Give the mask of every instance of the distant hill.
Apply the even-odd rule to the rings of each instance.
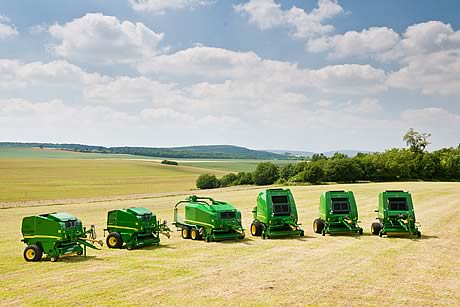
[[[311,157],[315,154],[319,154],[321,153],[306,151],[285,150],[266,150],[273,153],[280,154],[295,156],[300,157]],[[365,153],[370,153],[370,151],[360,150],[338,150],[336,151],[328,151],[323,153],[324,156],[329,157],[333,156],[336,153],[340,153],[345,154],[350,157],[356,156],[358,152]]]
[[[280,160],[295,159],[291,155],[279,154],[266,151],[255,150],[231,145],[216,145],[194,146],[165,148],[145,147],[108,147],[78,144],[33,143],[0,142],[0,147],[32,147],[58,149],[79,152],[106,153],[109,154],[127,154],[153,157],[176,158],[222,159],[246,159],[269,160]]]

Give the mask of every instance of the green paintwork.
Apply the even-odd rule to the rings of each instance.
[[[87,234],[95,240],[95,232],[94,227],[87,231],[83,226],[81,220],[70,214],[61,212],[46,214],[24,217],[22,223],[22,229],[23,241],[27,246],[34,245],[38,246],[48,257],[56,259],[61,255],[77,253],[86,255],[86,247],[97,249],[94,245],[88,242]]]
[[[390,233],[405,233],[411,236],[413,235],[422,236],[418,228],[420,226],[416,221],[412,199],[410,192],[399,190],[387,191],[379,193],[379,199],[378,210],[376,210],[381,227],[379,234],[381,236]]]
[[[345,233],[357,233],[362,234],[363,230],[358,224],[358,211],[354,195],[352,191],[326,191],[321,194],[319,208],[319,218],[324,224],[322,231],[316,231],[314,222],[314,231],[324,234]]]
[[[271,238],[279,236],[288,236],[297,235],[304,236],[304,231],[299,226],[296,204],[290,189],[284,189],[279,188],[275,189],[267,189],[259,193],[257,200],[257,205],[252,211],[254,220],[251,226],[251,233],[254,235],[258,235],[253,232],[253,227],[262,227],[260,235],[264,238]]]
[[[166,222],[160,223],[157,219],[156,215],[146,208],[140,207],[132,207],[132,208],[112,210],[108,212],[107,219],[107,228],[103,231],[107,231],[110,233],[116,233],[120,234],[122,241],[128,249],[136,248],[141,246],[152,245],[158,245],[160,241],[160,233],[169,237],[169,233],[170,229],[167,227]]]
[[[207,242],[228,239],[243,239],[245,235],[241,222],[241,212],[229,203],[212,199],[208,197],[200,197],[193,195],[183,201],[179,201],[175,206],[174,215],[174,225],[180,230],[187,226],[190,231],[194,229],[198,231],[199,237],[204,238]],[[179,204],[185,204],[184,210],[185,214],[183,220],[178,211]]]

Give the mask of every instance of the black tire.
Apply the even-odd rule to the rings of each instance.
[[[183,228],[182,226],[181,234],[183,239],[189,239],[190,237],[190,227],[186,226],[184,226]]]
[[[123,244],[123,240],[120,234],[116,232],[112,232],[107,236],[106,243],[109,248],[121,248]]]
[[[252,236],[261,236],[263,231],[263,229],[262,225],[259,221],[255,220],[251,223],[250,231]]]
[[[371,224],[371,234],[375,235],[379,235],[379,233],[381,229],[382,228],[380,223],[376,222],[375,222]]]
[[[300,234],[300,237],[304,237],[304,231],[302,230]]]
[[[319,219],[315,219],[313,223],[313,230],[314,232],[319,234],[322,233],[325,226],[325,224],[323,220]]]
[[[421,236],[421,232],[419,231],[417,231],[417,237],[420,238]]]
[[[361,227],[359,230],[359,235],[363,235],[363,230]]]
[[[201,237],[198,230],[196,228],[192,228],[190,231],[190,238],[193,240],[200,240],[201,238]]]
[[[43,255],[43,251],[39,246],[35,245],[28,245],[24,250],[23,256],[26,261],[33,261],[33,262],[41,260],[41,259]]]
[[[79,256],[83,255],[84,252],[82,251],[78,251],[77,254]]]

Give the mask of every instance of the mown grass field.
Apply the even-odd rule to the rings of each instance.
[[[303,306],[307,304],[318,305],[370,305],[389,306],[400,305],[419,306],[460,305],[460,205],[460,183],[391,183],[292,187],[297,204],[300,218],[307,235],[303,238],[265,240],[249,237],[239,242],[206,243],[202,241],[183,240],[177,232],[169,239],[162,237],[161,246],[134,250],[109,250],[104,246],[101,251],[90,250],[87,258],[75,256],[62,258],[56,264],[45,260],[38,263],[28,263],[23,260],[20,228],[22,216],[53,211],[65,211],[78,216],[88,225],[95,224],[100,236],[105,225],[106,213],[109,209],[133,206],[144,206],[156,212],[160,218],[172,220],[173,206],[181,197],[167,197],[137,200],[71,204],[40,207],[25,207],[0,210],[0,305],[60,304],[73,305],[112,305],[116,304],[163,305],[285,305]],[[369,227],[374,218],[378,192],[386,189],[403,189],[412,191],[417,218],[422,225],[422,239],[413,239],[399,237],[381,238],[369,235]],[[314,234],[311,229],[312,220],[317,217],[319,195],[324,190],[350,189],[355,192],[363,228],[366,233],[362,236],[323,236]],[[222,189],[199,193],[230,202],[242,211],[244,224],[248,228],[251,221],[251,211],[260,187],[240,190]]]
[[[1,158],[0,163],[0,202],[79,198],[96,197],[107,197],[117,195],[158,193],[189,190],[195,188],[196,179],[200,174],[211,172],[219,176],[223,175],[225,172],[194,167],[162,165],[157,161],[144,160],[100,159],[20,159]]]

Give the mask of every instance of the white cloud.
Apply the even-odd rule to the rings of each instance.
[[[307,51],[312,52],[328,52],[329,56],[339,58],[354,56],[374,56],[380,54],[389,50],[396,46],[399,41],[399,35],[391,29],[384,27],[370,27],[372,28],[362,30],[361,32],[351,31],[345,32],[347,33],[331,36],[325,36],[318,38],[309,40],[307,43]]]
[[[356,94],[377,92],[385,89],[385,72],[368,65],[360,65],[356,64],[327,66],[317,70],[301,69],[295,64],[287,62],[261,59],[257,54],[250,52],[239,52],[218,48],[198,46],[169,55],[162,55],[151,58],[137,67],[142,73],[176,80],[181,78],[190,81],[191,78],[209,82],[223,82],[227,80],[239,80],[251,84],[256,84],[265,88],[273,88],[290,89],[296,91],[314,88],[326,93],[341,93]]]
[[[208,0],[129,0],[130,6],[136,11],[142,11],[151,12],[157,14],[164,14],[168,10],[176,9],[193,8],[201,6],[206,6],[210,5],[214,3],[214,1]]]
[[[402,66],[399,70],[389,74],[387,85],[392,87],[418,90],[425,94],[434,95],[460,95],[460,30],[454,31],[450,25],[437,21],[429,21],[431,22],[421,23],[408,27],[401,41],[396,47],[380,56],[380,60],[398,60]]]
[[[251,0],[244,4],[240,4],[233,6],[236,12],[248,14],[250,23],[257,25],[260,29],[264,30],[283,26],[292,27],[294,30],[292,34],[294,37],[308,39],[320,35],[332,32],[334,27],[328,24],[323,24],[324,20],[334,17],[343,12],[343,8],[334,0],[318,0],[318,7],[307,13],[302,9],[294,7],[288,10],[282,10],[281,6],[272,0]]]
[[[5,39],[9,39],[15,37],[19,34],[15,26],[10,23],[10,19],[5,16],[0,15],[0,40]]]
[[[99,13],[89,13],[84,16],[76,19],[63,25],[55,24],[49,28],[50,34],[59,42],[50,49],[58,56],[73,60],[85,62],[109,64],[120,63],[134,63],[145,57],[156,55],[158,45],[163,37],[163,33],[158,34],[151,30],[142,23],[133,23],[129,21],[119,21],[116,17],[103,15]]]

